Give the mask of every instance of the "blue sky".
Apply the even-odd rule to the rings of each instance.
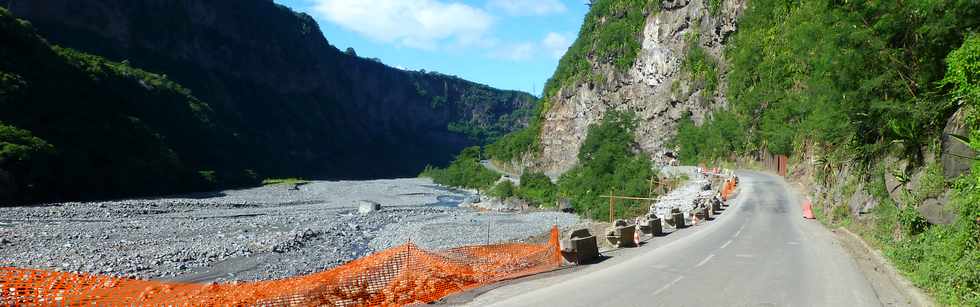
[[[574,40],[588,8],[583,0],[274,0],[297,11],[308,13],[316,19],[329,42],[342,50],[352,46],[360,56],[378,58],[388,65],[404,69],[435,71],[490,85],[497,88],[523,90],[539,96],[546,79],[552,75],[560,57]]]

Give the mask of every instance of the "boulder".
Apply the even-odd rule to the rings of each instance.
[[[884,164],[886,167],[884,176],[885,178],[885,186],[890,198],[896,203],[902,205],[904,200],[905,184],[895,174],[903,174],[906,172],[907,162],[893,157],[886,157]]]
[[[970,147],[951,136],[952,135],[969,136],[969,131],[966,126],[966,112],[963,107],[948,119],[943,132],[941,147],[941,160],[943,167],[944,176],[948,179],[953,179],[961,175],[970,171],[973,161],[970,157],[975,157],[976,153]]]
[[[358,212],[361,214],[369,214],[381,210],[381,204],[376,202],[365,200],[358,201]]]
[[[851,212],[856,215],[867,213],[877,205],[877,203],[871,195],[866,192],[864,187],[864,183],[860,183],[857,188],[854,194],[851,195],[847,203],[849,207]]]
[[[954,210],[948,205],[950,192],[946,192],[944,195],[938,198],[931,198],[927,199],[917,208],[920,214],[931,224],[951,224],[955,220],[957,216]]]

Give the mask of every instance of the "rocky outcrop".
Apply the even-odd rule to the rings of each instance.
[[[705,0],[674,0],[661,2],[660,11],[649,14],[642,35],[642,49],[632,67],[625,73],[619,73],[610,65],[600,63],[593,65],[604,78],[604,83],[586,83],[560,89],[547,113],[543,117],[540,139],[541,151],[531,167],[539,169],[553,177],[576,166],[579,147],[586,137],[589,124],[598,123],[610,109],[636,112],[639,121],[635,138],[642,150],[656,160],[661,160],[663,151],[670,150],[666,144],[676,132],[676,125],[688,113],[695,122],[701,123],[715,110],[726,106],[725,93],[726,66],[722,54],[727,39],[736,29],[736,22],[745,7],[745,0],[725,0],[716,14],[711,13]],[[718,90],[711,93],[706,92],[704,82],[697,81],[681,67],[690,48],[687,37],[698,37],[697,43],[718,63]]]
[[[959,140],[955,139],[952,135],[963,136],[968,136],[969,132],[966,125],[966,108],[960,108],[954,115],[949,118],[943,131],[942,142],[942,155],[941,160],[944,172],[944,176],[948,179],[953,179],[965,173],[969,172],[974,161],[972,158],[976,157],[976,153],[970,147]]]
[[[265,176],[296,176],[320,178],[366,178],[414,176],[427,164],[445,164],[464,147],[482,144],[492,137],[523,127],[534,100],[530,94],[495,89],[443,74],[400,70],[372,60],[345,53],[330,45],[313,18],[267,0],[213,1],[181,0],[173,1],[50,0],[46,1],[13,1],[8,4],[14,15],[29,21],[52,43],[94,54],[164,75],[190,89],[196,97],[213,107],[218,120],[231,128],[251,149],[246,165]],[[247,160],[244,156],[217,158]]]

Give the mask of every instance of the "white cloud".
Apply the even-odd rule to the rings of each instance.
[[[545,15],[557,13],[562,13],[567,11],[567,7],[558,0],[490,0],[488,4],[489,7],[502,10],[511,15],[518,16],[541,15]]]
[[[373,1],[355,0],[315,0],[314,11],[329,21],[378,41],[394,43],[414,48],[427,49],[437,49],[443,45],[464,46],[481,44],[494,21],[490,15],[481,9],[457,2],[446,2],[438,0],[377,0]]]
[[[488,54],[491,58],[518,61],[523,61],[544,55],[558,59],[565,53],[571,44],[569,36],[553,32],[549,32],[540,42],[526,42],[497,46],[496,49]]]
[[[542,42],[543,47],[550,53],[550,55],[556,58],[561,58],[567,50],[571,46],[572,42],[571,39],[567,36],[558,33],[550,32],[545,37]]]
[[[499,48],[488,55],[492,58],[516,61],[523,61],[531,59],[534,55],[537,45],[529,42],[524,42],[526,43],[510,44]]]

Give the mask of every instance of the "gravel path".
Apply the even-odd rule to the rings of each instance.
[[[472,195],[468,192],[441,187],[426,179],[314,182],[300,186],[298,190],[290,190],[291,186],[280,185],[167,198],[55,204],[45,206],[0,208],[0,266],[10,266],[196,282],[273,279],[320,271],[410,240],[425,248],[445,248],[486,242],[487,220],[491,223],[491,242],[522,240],[545,232],[556,222],[564,226],[579,222],[575,215],[552,212],[520,213],[484,213],[455,206]],[[356,205],[361,200],[375,201],[385,207],[380,211],[364,215],[357,213]]]

